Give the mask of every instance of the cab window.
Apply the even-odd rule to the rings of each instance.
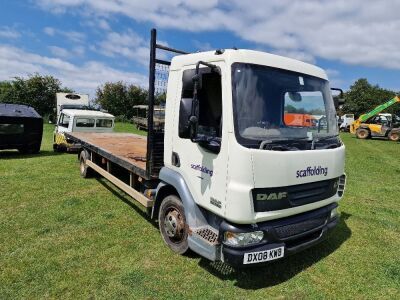
[[[94,119],[86,118],[77,118],[76,121],[76,127],[83,127],[87,128],[94,127],[95,123],[95,121]]]
[[[70,116],[63,114],[61,114],[58,125],[62,127],[68,128],[70,120]]]
[[[97,119],[96,122],[96,127],[107,128],[111,128],[113,124],[113,121],[110,119]]]
[[[222,117],[222,99],[221,76],[219,73],[213,72],[211,73],[207,73],[202,75],[202,88],[198,91],[199,107],[199,117],[198,130],[199,134],[204,134],[210,136],[217,137],[221,137]]]

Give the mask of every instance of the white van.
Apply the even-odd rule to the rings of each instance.
[[[54,133],[53,138],[53,147],[54,151],[60,151],[64,150],[69,151],[80,150],[80,145],[72,143],[72,142],[65,138],[64,132],[94,132],[98,133],[107,132],[113,132],[115,117],[111,114],[99,111],[71,109],[63,109],[60,113]]]
[[[350,125],[354,122],[355,118],[354,119],[354,114],[346,114],[340,117],[340,119],[341,121],[339,127],[340,131],[347,132],[351,131],[350,130]]]

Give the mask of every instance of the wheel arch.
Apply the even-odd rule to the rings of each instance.
[[[185,211],[185,215],[187,224],[191,227],[197,227],[203,225],[208,224],[207,220],[203,213],[195,202],[191,193],[182,175],[179,173],[167,167],[163,167],[160,172],[159,177],[161,181],[157,188],[156,195],[155,199],[156,199],[152,212],[151,217],[153,218],[157,217],[158,211],[162,200],[170,193],[175,193],[181,200],[183,204]]]
[[[170,195],[174,195],[179,197],[180,198],[181,198],[178,192],[172,185],[162,182],[158,185],[155,200],[151,215],[151,219],[157,219],[162,200],[168,196]]]

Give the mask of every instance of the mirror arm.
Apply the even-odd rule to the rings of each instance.
[[[340,92],[340,97],[342,98],[344,93],[342,89],[338,88],[331,88],[331,90],[338,91]]]
[[[211,68],[212,72],[215,72],[220,73],[218,67],[216,65],[202,61],[198,61],[196,65],[196,75],[199,75],[199,71],[200,65],[204,65],[210,68]]]

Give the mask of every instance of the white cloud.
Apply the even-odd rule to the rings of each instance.
[[[204,31],[227,30],[245,40],[271,47],[277,52],[292,54],[309,61],[316,57],[341,61],[348,64],[400,69],[400,51],[398,45],[398,37],[400,30],[400,20],[397,15],[400,10],[400,1],[396,0],[368,1],[360,0],[349,1],[345,0],[271,0],[267,1],[261,0],[248,1],[236,0],[225,2],[214,0],[155,0],[151,1],[131,0],[38,0],[39,5],[43,8],[60,13],[72,9],[78,11],[100,15],[104,17],[115,15],[124,15],[140,22],[145,21],[154,23],[157,27],[177,29],[187,31]]]
[[[211,44],[207,42],[203,42],[196,40],[191,41],[196,49],[197,50],[202,51],[206,51],[215,50],[215,48],[211,46]]]
[[[70,58],[75,56],[82,57],[85,53],[85,47],[81,46],[78,46],[74,47],[70,50],[68,50],[64,48],[56,46],[49,46],[48,48],[53,56],[61,58]]]
[[[45,33],[50,36],[54,36],[56,31],[54,28],[50,27],[46,27],[43,29],[44,33]]]
[[[80,57],[84,55],[86,50],[85,51],[85,47],[81,46],[75,46],[77,47],[73,47],[72,51],[75,55],[80,56]]]
[[[110,26],[106,20],[102,19],[101,18],[98,22],[98,27],[101,29],[105,30],[109,30],[111,29]]]
[[[75,43],[82,43],[85,41],[86,37],[87,36],[83,33],[75,31],[65,31],[51,27],[46,27],[43,29],[44,33],[45,33],[50,36],[60,35]]]
[[[58,57],[62,58],[66,58],[70,56],[70,52],[65,49],[57,46],[50,46],[48,47],[52,55]]]
[[[149,49],[148,42],[140,36],[134,32],[130,30],[123,33],[113,32],[107,33],[105,39],[99,43],[97,48],[92,48],[96,51],[104,55],[111,57],[122,57],[130,59],[135,61],[143,65],[148,65],[149,55]],[[158,56],[159,58],[164,59],[165,57],[163,53],[159,53]]]
[[[312,63],[312,65],[316,61],[314,56],[307,52],[294,50],[278,50],[273,52],[275,54],[283,56],[288,57],[299,60],[305,62]]]
[[[59,58],[55,58],[43,56],[28,52],[12,46],[4,45],[0,45],[0,80],[8,80],[16,76],[25,76],[37,72],[46,75],[52,75],[60,79],[65,86],[72,88],[78,92],[89,93],[93,98],[96,87],[108,81],[122,81],[144,86],[147,84],[147,77],[141,74],[131,72],[121,71],[96,61],[91,61],[79,66],[68,62]]]
[[[20,33],[14,29],[11,28],[6,26],[2,26],[4,27],[0,27],[0,38],[16,39],[20,37]]]

